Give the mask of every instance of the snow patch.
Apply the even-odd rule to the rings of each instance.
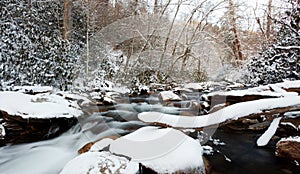
[[[282,125],[289,126],[297,130],[299,129],[292,123],[290,122],[281,122],[280,124]]]
[[[284,117],[287,118],[296,118],[300,117],[300,111],[296,111],[292,112],[288,112],[284,114]]]
[[[265,132],[257,141],[257,145],[259,146],[263,146],[267,145],[270,140],[276,132],[277,129],[281,119],[283,118],[281,117],[277,118],[275,118],[272,122],[268,129]]]
[[[283,138],[277,143],[284,141],[288,141],[299,142],[300,144],[300,136],[296,136],[294,137],[290,136],[292,137]]]
[[[207,145],[206,146],[202,146],[203,148],[203,153],[207,155],[213,155],[214,151],[212,147]]]

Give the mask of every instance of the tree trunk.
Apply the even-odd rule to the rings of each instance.
[[[138,15],[138,0],[135,0],[134,3],[134,15]]]
[[[71,29],[70,24],[70,20],[71,2],[68,0],[64,0],[63,5],[63,28],[62,37],[64,40],[68,40],[69,38],[69,34]]]
[[[157,14],[158,12],[158,0],[154,0],[154,14]]]
[[[241,47],[237,31],[236,20],[235,12],[235,8],[232,0],[227,1],[229,2],[229,10],[232,27],[232,29],[234,36],[233,49],[232,47],[235,56],[237,60],[243,60],[243,56],[241,51]]]
[[[271,28],[271,16],[272,4],[272,0],[269,0],[268,3],[267,19],[267,23],[266,36],[267,40],[271,39],[270,38]]]

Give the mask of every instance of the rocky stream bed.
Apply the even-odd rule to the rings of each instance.
[[[74,160],[87,160],[79,158],[84,154],[95,157],[99,173],[126,173],[126,168],[130,168],[135,173],[165,173],[171,170],[163,166],[159,168],[154,166],[158,161],[147,162],[126,156],[124,151],[127,142],[121,138],[136,132],[141,132],[147,134],[149,130],[153,131],[151,135],[164,130],[174,130],[174,134],[184,137],[187,135],[192,143],[199,142],[203,154],[192,154],[203,159],[205,165],[192,168],[183,168],[170,173],[247,173],[300,173],[299,163],[300,159],[300,144],[299,140],[300,118],[300,100],[296,98],[299,94],[300,84],[295,82],[294,84],[278,84],[253,88],[247,88],[243,86],[224,83],[212,83],[192,84],[180,87],[172,86],[157,86],[151,90],[145,89],[134,94],[123,93],[112,91],[93,90],[85,93],[72,93],[43,91],[35,93],[26,94],[31,96],[30,102],[34,101],[58,104],[60,106],[65,103],[65,110],[71,109],[73,114],[67,115],[63,112],[56,112],[56,116],[34,117],[37,112],[25,111],[13,113],[8,109],[0,106],[0,121],[1,128],[0,147],[0,170],[8,174],[23,171],[22,173],[68,173],[75,172],[79,169]],[[265,101],[280,104],[257,109],[250,106],[247,112],[227,112],[228,108],[254,101]],[[43,160],[48,157],[55,158],[47,153],[42,149],[53,149],[60,149],[59,152],[55,151],[58,159],[59,165],[50,162],[48,165],[40,161],[42,169],[34,171],[30,169],[31,161]],[[257,145],[257,141],[271,126],[277,117],[281,117],[276,132],[264,146]],[[200,126],[196,117],[207,116],[214,117],[214,113],[223,111],[226,119],[204,126]],[[185,148],[185,152],[181,152],[172,159],[169,164],[177,165],[184,164],[185,157],[191,150]],[[118,141],[125,143],[123,149],[111,149],[118,146]],[[21,165],[22,159],[28,160],[27,167]],[[180,116],[180,119],[174,122],[170,121],[175,116]],[[151,147],[144,146],[144,151],[152,151]],[[226,117],[228,113],[236,114],[236,117]],[[1,97],[1,102],[5,103],[9,99]],[[106,160],[114,161],[113,168]],[[157,120],[156,113],[162,113]],[[56,107],[52,105],[48,109],[52,110]],[[191,125],[188,118],[194,119]],[[153,148],[161,146],[154,143]],[[237,107],[243,111],[244,107]],[[195,126],[181,126],[186,124]],[[168,162],[165,157],[166,167]],[[13,93],[25,93],[23,91]],[[32,113],[32,117],[26,117]],[[138,142],[135,146],[138,150]],[[27,154],[23,151],[28,150]],[[42,106],[33,106],[37,108]]]

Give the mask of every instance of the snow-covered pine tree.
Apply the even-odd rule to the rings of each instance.
[[[281,82],[286,79],[287,80],[300,80],[300,6],[298,1],[292,1],[292,7],[290,10],[286,11],[284,16],[281,20],[276,21],[279,26],[279,29],[275,43],[271,45],[266,47],[262,52],[259,57],[252,59],[247,66],[247,72],[245,78],[247,82],[255,85],[272,83]]]
[[[0,5],[0,50],[1,48],[0,65],[0,87],[8,83],[11,85],[32,85],[34,84],[49,85],[65,90],[71,85],[76,73],[78,62],[80,48],[80,44],[71,40],[65,42],[62,38],[61,30],[62,20],[62,11],[63,9],[62,2],[54,0],[52,1],[8,0],[1,0]]]

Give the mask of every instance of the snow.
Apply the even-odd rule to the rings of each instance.
[[[60,94],[63,95],[64,98],[74,100],[82,100],[81,105],[83,105],[91,103],[91,101],[87,98],[88,97],[83,95],[85,94],[78,94],[63,92],[60,92],[56,94]]]
[[[295,111],[291,112],[288,112],[284,114],[284,117],[287,118],[295,118],[300,117],[300,111]]]
[[[236,90],[232,91],[228,91],[214,92],[213,92],[206,95],[208,97],[212,97],[216,95],[229,96],[237,96],[241,97],[247,95],[254,95],[265,96],[276,97],[280,97],[283,95],[274,92],[268,91],[259,92],[255,91],[247,90]]]
[[[241,97],[247,95],[257,95],[275,97],[285,97],[296,96],[299,94],[295,92],[288,92],[285,90],[284,89],[296,88],[300,88],[300,80],[296,81],[287,81],[280,83],[266,85],[248,89],[242,90],[225,91],[221,91],[213,92],[203,96],[204,97],[215,96],[215,95],[234,96],[239,96]],[[272,88],[272,92],[271,90]]]
[[[262,91],[266,90],[270,90],[269,88],[271,87],[272,88],[276,87],[277,89],[280,88],[287,89],[296,88],[300,88],[300,80],[291,81],[287,81],[286,79],[286,81],[279,83],[272,84],[263,86],[260,86],[255,88],[249,89],[251,90]]]
[[[177,100],[182,100],[180,97],[171,91],[162,91],[164,92],[160,92],[158,96],[162,101]]]
[[[214,151],[212,147],[207,145],[201,147],[203,147],[203,153],[207,155],[213,155]]]
[[[140,163],[146,167],[150,168],[159,173],[173,173],[180,170],[182,171],[190,169],[196,169],[203,170],[203,162],[202,158],[203,150],[199,142],[189,137],[180,131],[170,128],[160,129],[157,127],[150,126],[141,128],[132,133],[115,140],[110,146],[110,151],[115,154],[119,154],[124,155],[130,157],[132,161]]]
[[[193,116],[187,117],[176,115],[165,114],[157,112],[144,112],[139,114],[138,117],[141,120],[148,123],[160,123],[168,125],[173,127],[188,128],[199,128],[219,124],[228,120],[235,120],[242,117],[249,116],[249,115],[263,112],[265,110],[300,105],[300,97],[296,96],[292,96],[294,97],[264,99],[258,100],[239,103],[231,105],[225,108],[209,114],[201,116]]]
[[[263,146],[267,145],[270,140],[276,132],[277,129],[281,119],[283,118],[281,117],[279,117],[274,119],[269,127],[265,132],[257,141],[257,145],[259,146]]]
[[[297,130],[299,129],[292,123],[290,122],[281,122],[281,125],[289,126]]]
[[[124,86],[119,86],[121,87],[114,86],[112,89],[112,91],[123,94],[130,93],[130,89],[128,89],[128,88]]]
[[[217,146],[222,146],[227,145],[219,139],[211,139],[212,143]]]
[[[300,144],[300,136],[296,136],[294,137],[290,136],[292,137],[283,138],[277,143],[284,141],[288,141],[299,142]]]
[[[0,109],[6,112],[10,115],[15,115],[20,116],[24,118],[56,118],[61,117],[66,118],[77,117],[83,114],[82,113],[79,108],[75,101],[69,101],[60,96],[52,94],[45,93],[43,94],[31,95],[15,92],[7,92],[0,92]]]
[[[96,151],[100,151],[111,144],[114,140],[109,138],[105,138],[103,139],[99,141],[98,141],[92,145],[89,151],[94,152]]]
[[[194,92],[193,91],[187,88],[176,87],[172,90],[177,91],[190,93]]]
[[[275,48],[286,50],[296,49],[299,50],[300,48],[300,46],[295,46],[297,45],[293,46],[275,46]]]
[[[60,173],[61,174],[83,174],[87,173],[94,174],[103,173],[101,174],[118,173],[123,173],[125,174],[125,169],[129,161],[128,159],[114,155],[108,152],[88,152],[80,155],[75,158],[67,163],[66,165]]]
[[[199,83],[189,83],[185,85],[184,84],[184,88],[188,89],[199,90],[203,90],[204,88],[203,89],[203,84]]]
[[[210,88],[211,90],[213,86],[223,86],[223,84],[219,82],[207,81],[209,82],[193,83],[189,83],[184,85],[184,88],[189,89],[196,90],[200,91],[208,89],[209,90]]]
[[[4,126],[1,124],[0,125],[0,139],[4,137],[6,134]]]
[[[49,86],[43,86],[38,85],[34,86],[15,86],[11,89],[14,91],[17,91],[25,93],[29,92],[36,93],[40,93],[51,92],[53,91],[53,87]]]

